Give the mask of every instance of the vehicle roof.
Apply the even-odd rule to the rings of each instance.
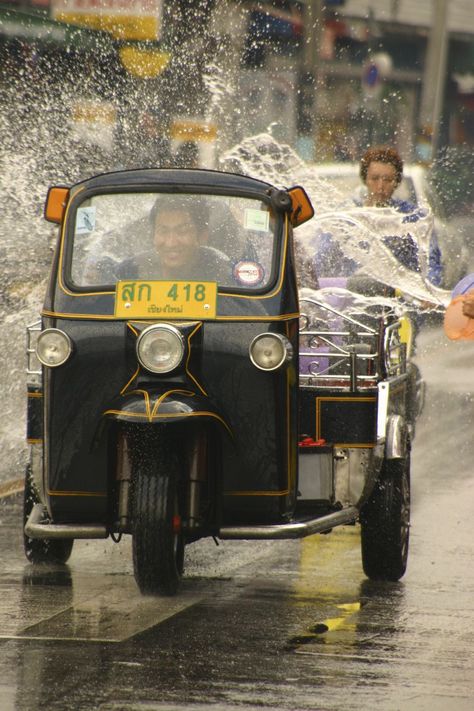
[[[73,186],[73,191],[81,189],[91,189],[112,188],[124,186],[135,188],[144,188],[156,186],[169,186],[175,192],[184,192],[195,187],[218,189],[228,191],[250,191],[264,194],[268,189],[274,187],[270,184],[247,176],[219,171],[198,169],[180,169],[154,168],[152,169],[138,169],[110,172],[91,177]]]

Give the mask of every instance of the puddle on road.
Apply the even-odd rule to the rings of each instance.
[[[202,592],[198,594],[184,591],[176,598],[160,598],[143,596],[137,591],[135,582],[132,577],[116,576],[113,588],[98,592],[89,591],[89,597],[79,597],[71,591],[73,599],[69,606],[52,614],[45,616],[37,622],[18,629],[10,634],[5,633],[5,627],[0,635],[1,639],[67,640],[97,642],[122,642],[156,625],[201,601],[203,597]],[[62,603],[58,596],[57,607]]]

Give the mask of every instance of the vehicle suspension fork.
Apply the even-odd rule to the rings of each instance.
[[[207,451],[208,445],[206,431],[201,425],[194,430],[192,442],[189,452],[189,460],[188,469],[189,475],[187,489],[187,527],[189,531],[193,531],[199,527],[201,522],[200,518],[201,488],[207,477]]]
[[[121,533],[128,532],[129,528],[129,505],[131,474],[131,469],[129,443],[126,433],[121,430],[118,435],[117,448],[117,469],[116,478],[118,485],[118,531]]]

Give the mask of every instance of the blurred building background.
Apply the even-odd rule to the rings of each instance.
[[[368,144],[386,142],[396,145],[407,160],[428,164],[441,157],[463,155],[459,165],[472,167],[474,140],[474,5],[469,0],[285,0],[4,0],[0,5],[0,88],[4,94],[14,88],[21,99],[17,101],[18,114],[28,114],[28,106],[40,95],[57,97],[54,108],[49,100],[42,103],[75,138],[112,154],[124,165],[165,164],[174,159],[201,165],[215,165],[217,153],[245,136],[272,128],[274,136],[295,148],[303,158],[314,161],[355,161]]]

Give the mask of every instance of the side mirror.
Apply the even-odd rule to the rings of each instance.
[[[63,187],[51,187],[48,191],[45,205],[44,218],[48,221],[60,224],[62,223],[69,194],[69,188]]]
[[[288,190],[291,199],[292,205],[290,216],[290,220],[293,227],[297,227],[310,219],[314,216],[314,209],[306,192],[301,186],[295,186]]]

